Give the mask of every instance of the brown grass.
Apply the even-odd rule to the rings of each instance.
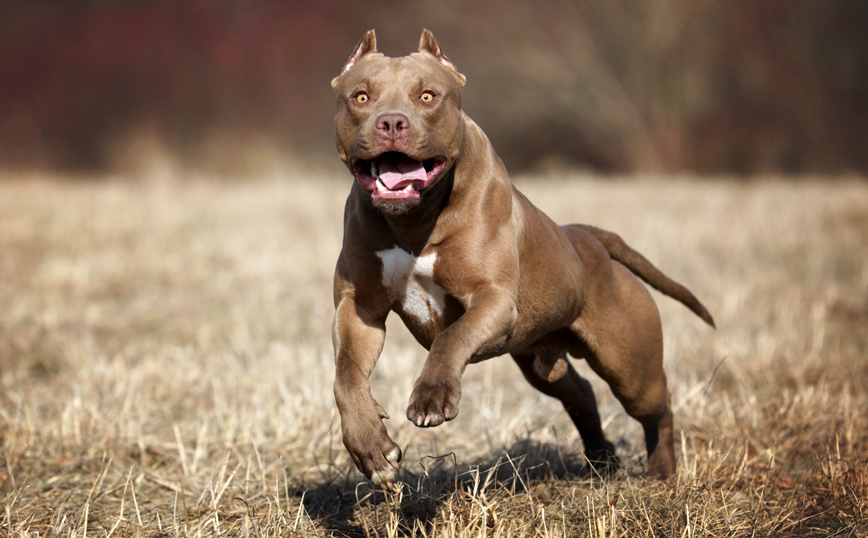
[[[425,353],[397,322],[390,320],[388,344],[372,379],[374,394],[394,418],[386,424],[407,455],[398,493],[376,491],[354,470],[342,445],[332,392],[330,276],[341,242],[341,214],[348,183],[323,176],[242,183],[101,181],[72,183],[49,179],[6,178],[0,186],[0,500],[0,536],[597,536],[866,536],[868,526],[868,184],[859,180],[743,183],[654,178],[609,181],[580,177],[520,182],[523,192],[557,220],[586,222],[615,230],[672,276],[690,286],[712,311],[720,329],[711,331],[679,304],[657,295],[665,325],[666,363],[674,396],[681,463],[678,478],[668,483],[645,483],[641,431],[592,373],[607,433],[618,445],[627,469],[610,481],[579,479],[582,443],[558,404],[532,391],[506,357],[468,369],[460,418],[436,429],[420,430],[401,418]]]

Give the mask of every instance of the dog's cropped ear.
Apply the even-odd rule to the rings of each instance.
[[[454,72],[460,80],[462,85],[466,82],[466,78],[463,74],[459,73],[454,63],[443,54],[439,44],[430,30],[424,29],[420,39],[419,52],[432,54],[434,56],[445,66]]]
[[[367,32],[357,45],[354,51],[342,69],[341,76],[354,67],[359,60],[365,55],[371,53],[376,53],[376,38],[375,31],[372,29]],[[335,86],[337,79],[336,77],[332,82],[332,86]]]

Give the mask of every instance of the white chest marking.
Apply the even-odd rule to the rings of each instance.
[[[376,252],[382,263],[382,282],[387,291],[390,301],[400,303],[403,313],[414,318],[423,324],[431,322],[433,315],[442,316],[445,308],[445,290],[434,282],[434,266],[436,259],[436,251],[424,256],[416,257],[397,246],[391,249]]]

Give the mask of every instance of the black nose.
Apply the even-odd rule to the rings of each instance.
[[[377,130],[393,139],[396,138],[409,128],[409,120],[404,114],[384,114],[377,118],[376,126]]]

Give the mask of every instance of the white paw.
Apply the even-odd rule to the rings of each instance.
[[[400,448],[396,447],[385,456],[386,459],[392,466],[382,470],[374,471],[371,476],[371,479],[374,484],[378,486],[383,485],[389,485],[397,480],[399,464],[401,457],[401,453]]]

